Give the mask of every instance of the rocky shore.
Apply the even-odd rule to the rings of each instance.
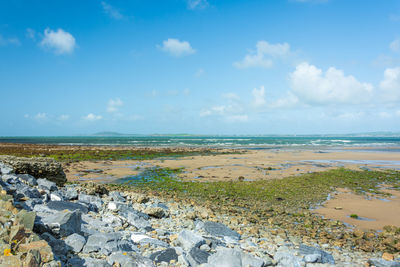
[[[230,224],[238,219],[228,213],[210,217],[210,212],[206,207],[184,204],[147,195],[130,192],[109,191],[105,186],[93,184],[79,185],[75,184],[63,185],[50,180],[55,177],[35,177],[29,173],[20,173],[13,164],[6,161],[0,164],[0,184],[2,188],[0,196],[0,245],[1,249],[0,266],[186,266],[212,266],[216,267],[231,266],[359,266],[400,266],[400,261],[388,253],[354,251],[329,245],[303,244],[301,237],[289,236],[283,237],[274,233],[266,233],[261,237],[250,230],[244,232],[242,223]]]

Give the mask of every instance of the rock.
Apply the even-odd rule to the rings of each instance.
[[[253,256],[249,254],[242,251],[241,253],[242,265],[243,266],[248,267],[246,266],[257,267],[263,267],[264,265],[264,260],[261,259]]]
[[[391,261],[394,260],[394,255],[386,252],[384,252],[382,256],[382,260],[383,259],[387,261]]]
[[[82,204],[64,201],[51,201],[47,203],[47,207],[52,210],[58,211],[69,210],[71,211],[78,210],[85,214],[88,213],[88,208],[82,205]]]
[[[65,199],[68,200],[74,200],[78,199],[78,193],[76,189],[74,188],[69,187],[65,189],[63,193]]]
[[[47,190],[51,192],[52,191],[57,191],[58,189],[55,183],[46,179],[38,179],[37,181],[39,190],[40,189]]]
[[[394,261],[387,261],[383,259],[377,259],[371,258],[373,259],[369,259],[368,262],[369,264],[378,267],[400,267],[400,262]]]
[[[50,200],[53,201],[62,201],[63,199],[62,195],[60,193],[56,192],[52,192],[50,195]]]
[[[101,198],[96,196],[83,194],[82,193],[78,195],[78,200],[83,203],[90,204],[95,206],[97,210],[101,210],[103,203],[103,202]]]
[[[307,263],[317,263],[322,261],[321,258],[321,254],[307,254],[306,256],[305,254],[304,261]]]
[[[44,233],[40,236],[45,240],[46,240],[52,249],[53,253],[59,257],[62,258],[64,258],[68,251],[68,249],[64,241],[60,239],[58,239],[52,236],[52,235],[48,233]]]
[[[0,163],[0,174],[4,175],[13,173],[13,168],[1,162]],[[1,158],[0,161],[2,161]]]
[[[22,266],[22,263],[19,257],[12,255],[8,256],[1,256],[0,259],[0,266],[3,267],[20,266]]]
[[[16,199],[29,198],[41,198],[41,194],[39,192],[36,188],[32,188],[27,185],[23,184],[17,184],[16,187],[16,191],[14,195],[14,196]]]
[[[16,176],[18,177],[18,178],[24,181],[30,186],[34,186],[38,185],[37,180],[36,182],[36,178],[29,174],[20,174]]]
[[[319,261],[316,262],[320,263],[326,263],[334,265],[335,263],[335,261],[332,255],[320,249],[304,245],[305,244],[301,244],[299,249],[299,253],[303,255],[316,254],[320,255],[320,257]]]
[[[51,261],[55,258],[53,254],[52,249],[49,245],[45,240],[39,240],[41,241],[36,241],[25,244],[20,244],[18,248],[19,252],[25,252],[37,250],[40,254],[40,258],[42,263],[46,263]]]
[[[152,230],[150,222],[147,220],[149,219],[148,215],[134,210],[135,209],[129,208],[125,208],[127,209],[119,209],[121,210],[117,213],[126,219],[129,224],[139,229],[143,229],[147,231],[151,231]]]
[[[20,210],[16,216],[17,222],[25,227],[25,229],[32,231],[33,229],[36,216],[36,213],[34,212],[29,212],[25,210]]]
[[[121,193],[117,191],[113,191],[109,193],[109,195],[113,201],[120,202],[125,202],[125,198],[120,194]]]
[[[70,248],[73,252],[78,253],[81,251],[84,246],[86,242],[86,239],[82,236],[76,233],[73,234],[68,236],[65,240],[66,245],[69,246],[69,250]]]
[[[202,245],[205,244],[205,239],[203,238],[199,235],[192,231],[186,230],[184,230],[179,233],[177,240],[180,243],[184,250],[189,251],[194,247],[198,248]]]
[[[145,209],[144,212],[150,216],[157,218],[161,218],[166,217],[166,213],[163,208],[159,207],[149,207]]]
[[[191,266],[195,266],[209,262],[208,261],[208,259],[210,255],[210,253],[195,247],[193,247],[188,254],[188,260]]]
[[[109,264],[114,266],[129,267],[156,267],[153,263],[153,261],[138,254],[134,253],[125,253],[118,251],[119,252],[114,252],[109,256],[107,260]]]
[[[240,238],[240,234],[232,230],[223,224],[209,221],[205,221],[207,222],[204,222],[204,230],[209,234],[220,237],[230,237],[234,239],[239,240]]]
[[[229,267],[238,266],[238,267],[242,266],[241,252],[238,250],[226,248],[221,248],[214,254],[208,257],[208,264],[209,264],[214,267]]]
[[[76,266],[93,267],[111,267],[111,266],[106,260],[98,259],[88,257],[86,258],[81,259],[83,260],[78,260],[73,263],[72,266]]]
[[[98,252],[102,254],[107,255],[111,254],[111,252],[120,251],[132,251],[137,250],[133,243],[127,240],[120,240],[120,235],[117,233],[97,233],[93,235],[90,235],[83,249],[83,253]]]
[[[29,174],[37,178],[45,178],[56,183],[57,185],[62,186],[67,180],[61,164],[51,158],[28,158],[9,156],[0,156],[0,161],[13,168],[16,174]],[[2,172],[3,174],[3,167]]]
[[[286,252],[280,251],[276,253],[275,252],[274,259],[278,264],[278,266],[282,266],[301,267],[302,265],[302,261],[297,257],[288,252]]]
[[[74,233],[79,233],[81,230],[81,225],[82,221],[81,217],[82,215],[81,211],[77,210],[71,211],[66,210],[64,211],[60,211],[54,214],[41,218],[41,222],[45,225],[50,232],[59,237],[63,237],[68,236]]]
[[[157,263],[166,262],[166,263],[170,263],[171,260],[178,261],[178,256],[174,248],[168,248],[168,249],[156,252],[150,255],[150,259],[151,259]]]

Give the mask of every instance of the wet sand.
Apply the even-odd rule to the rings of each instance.
[[[381,196],[369,194],[365,196],[361,195],[357,195],[345,189],[339,189],[337,193],[333,194],[333,198],[325,203],[321,208],[315,210],[316,213],[330,219],[339,220],[363,229],[372,229],[379,230],[383,228],[384,226],[389,225],[400,227],[400,192],[395,190],[390,190],[386,189],[381,191],[391,194],[391,196]],[[358,216],[358,218],[351,218],[352,213]]]
[[[187,180],[206,181],[218,181],[237,180],[242,176],[245,180],[274,179],[278,179],[294,175],[298,175],[311,172],[317,172],[339,167],[344,167],[358,170],[364,168],[374,169],[391,168],[396,168],[400,169],[400,153],[366,152],[361,150],[357,151],[324,152],[309,150],[288,151],[268,150],[249,150],[239,154],[226,154],[202,156],[192,156],[173,159],[157,160],[142,160],[144,161],[132,160],[87,162],[83,161],[66,166],[68,180],[78,180],[82,178],[86,180],[92,178],[106,182],[110,182],[116,179],[137,174],[145,167],[156,166],[174,168],[184,168],[184,172],[180,174],[180,178]],[[92,170],[99,169],[104,171],[101,173],[91,173],[85,174],[84,170]]]

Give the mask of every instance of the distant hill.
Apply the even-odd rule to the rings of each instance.
[[[128,134],[124,134],[116,132],[105,131],[103,132],[99,132],[91,135],[94,136],[125,136]]]

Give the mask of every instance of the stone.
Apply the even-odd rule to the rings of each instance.
[[[394,260],[394,255],[386,252],[384,252],[382,256],[382,260],[383,259],[387,261],[391,261]]]
[[[109,195],[113,201],[120,202],[125,202],[125,198],[122,196],[120,192],[116,191],[113,191],[109,193]]]
[[[240,234],[232,230],[225,225],[223,224],[209,221],[205,221],[207,222],[204,222],[204,230],[209,234],[220,237],[230,237],[234,239],[239,240],[240,238]]]
[[[18,178],[22,180],[30,186],[37,186],[38,184],[36,180],[36,178],[29,174],[21,174],[17,175]]]
[[[74,233],[78,233],[81,231],[82,215],[81,211],[77,210],[72,211],[64,210],[65,211],[60,211],[54,214],[41,218],[41,222],[47,227],[50,232],[59,237],[65,237],[70,235]]]
[[[8,256],[0,256],[0,266],[3,267],[20,266],[22,266],[22,263],[19,257],[12,255]]]
[[[208,257],[208,264],[209,264],[214,267],[229,267],[238,266],[238,267],[242,266],[241,254],[240,250],[231,249],[227,248],[221,248],[214,254]]]
[[[40,253],[36,250],[37,251],[33,250],[35,251],[29,251],[26,256],[23,262],[23,267],[39,267],[40,265]]]
[[[45,240],[46,240],[52,249],[53,253],[60,258],[64,258],[68,251],[68,249],[64,241],[60,239],[58,239],[52,236],[52,235],[48,233],[44,233],[40,236]]]
[[[78,193],[76,189],[74,188],[69,187],[64,190],[66,191],[63,191],[64,198],[67,200],[74,200],[78,199]]]
[[[41,198],[41,194],[39,192],[36,188],[32,188],[27,185],[23,184],[20,184],[16,185],[16,192],[13,196],[17,199],[28,198]]]
[[[70,235],[64,240],[69,249],[76,253],[79,253],[82,249],[86,243],[86,239],[82,236],[76,233],[75,233],[71,235]]]
[[[38,187],[40,189],[47,190],[51,192],[52,191],[57,191],[58,189],[55,183],[46,179],[37,179]]]
[[[88,213],[88,208],[81,204],[77,203],[70,202],[64,201],[51,201],[47,203],[47,207],[52,210],[59,211],[67,210],[71,211],[78,210],[85,214]]]
[[[92,195],[82,194],[82,193],[78,195],[78,199],[79,201],[84,203],[93,205],[95,206],[97,210],[101,210],[103,203],[102,199],[99,197]]]
[[[118,252],[114,252],[109,256],[107,260],[109,264],[114,266],[129,267],[155,267],[155,266],[152,260],[148,258],[144,257],[139,254],[133,253],[126,253],[119,251]]]
[[[0,174],[4,175],[13,173],[13,168],[1,162],[0,163]],[[1,158],[0,161],[2,161]]]
[[[88,257],[89,258],[83,258],[83,264],[80,266],[91,267],[111,267],[111,265],[105,260],[92,258]],[[75,266],[77,265],[72,265]]]
[[[152,229],[150,222],[148,220],[149,218],[147,214],[145,214],[138,212],[131,208],[127,208],[127,209],[120,210],[118,214],[126,219],[129,224],[137,228],[138,229],[143,229],[147,231],[151,231]]]
[[[302,261],[297,257],[288,252],[279,251],[274,255],[274,259],[278,264],[278,266],[285,266],[298,267],[302,267]]]
[[[325,263],[334,265],[335,263],[335,261],[332,255],[320,249],[309,246],[302,244],[301,244],[299,248],[299,253],[303,255],[315,254],[319,254],[320,256],[318,263]]]
[[[193,247],[188,254],[188,260],[191,266],[195,266],[209,262],[208,261],[208,259],[211,254],[205,251],[195,247]]]
[[[169,263],[172,261],[170,260],[178,261],[178,256],[174,248],[168,248],[168,249],[156,252],[150,255],[150,259],[158,263],[164,262]]]
[[[369,259],[368,262],[371,265],[373,265],[377,267],[400,267],[400,262],[394,261],[387,261],[383,259],[379,259],[371,258],[373,259]]]
[[[11,156],[0,156],[0,161],[12,168],[16,174],[29,174],[37,178],[45,178],[50,181],[54,182],[58,185],[61,186],[65,184],[67,180],[61,164],[58,162],[51,158],[41,157],[28,158]],[[7,174],[3,172],[3,168],[1,168],[3,174]]]
[[[19,224],[23,225],[25,228],[26,229],[32,231],[33,229],[36,216],[36,213],[31,211],[32,212],[29,212],[25,210],[20,210],[16,216],[16,218]]]
[[[264,260],[261,259],[257,257],[255,257],[250,254],[246,253],[242,251],[241,253],[242,265],[243,266],[259,267],[263,267],[264,265]]]
[[[163,208],[159,207],[149,207],[145,209],[144,212],[150,216],[157,218],[161,218],[166,217],[167,214],[166,213]]]
[[[83,253],[99,252],[104,255],[109,255],[113,252],[118,251],[136,251],[137,249],[131,241],[127,240],[122,240],[118,233],[112,232],[114,233],[98,233],[90,235],[83,249]]]
[[[25,244],[20,244],[18,248],[19,252],[26,252],[36,250],[40,252],[40,254],[41,262],[46,263],[52,261],[54,258],[53,254],[52,249],[49,245],[45,240],[38,240],[40,241],[36,241]]]
[[[205,239],[199,235],[192,231],[186,230],[184,230],[179,233],[177,240],[180,244],[184,250],[189,251],[194,247],[198,248],[202,245],[205,244]]]
[[[50,195],[50,200],[53,201],[62,201],[63,199],[62,195],[60,193],[56,192],[52,192]]]
[[[304,261],[307,263],[316,263],[321,262],[321,254],[307,254],[306,256],[305,254]]]
[[[10,243],[14,242],[18,242],[17,243],[24,239],[26,236],[26,234],[25,229],[23,225],[14,225],[16,226],[11,226],[10,231],[9,237],[10,241]]]

